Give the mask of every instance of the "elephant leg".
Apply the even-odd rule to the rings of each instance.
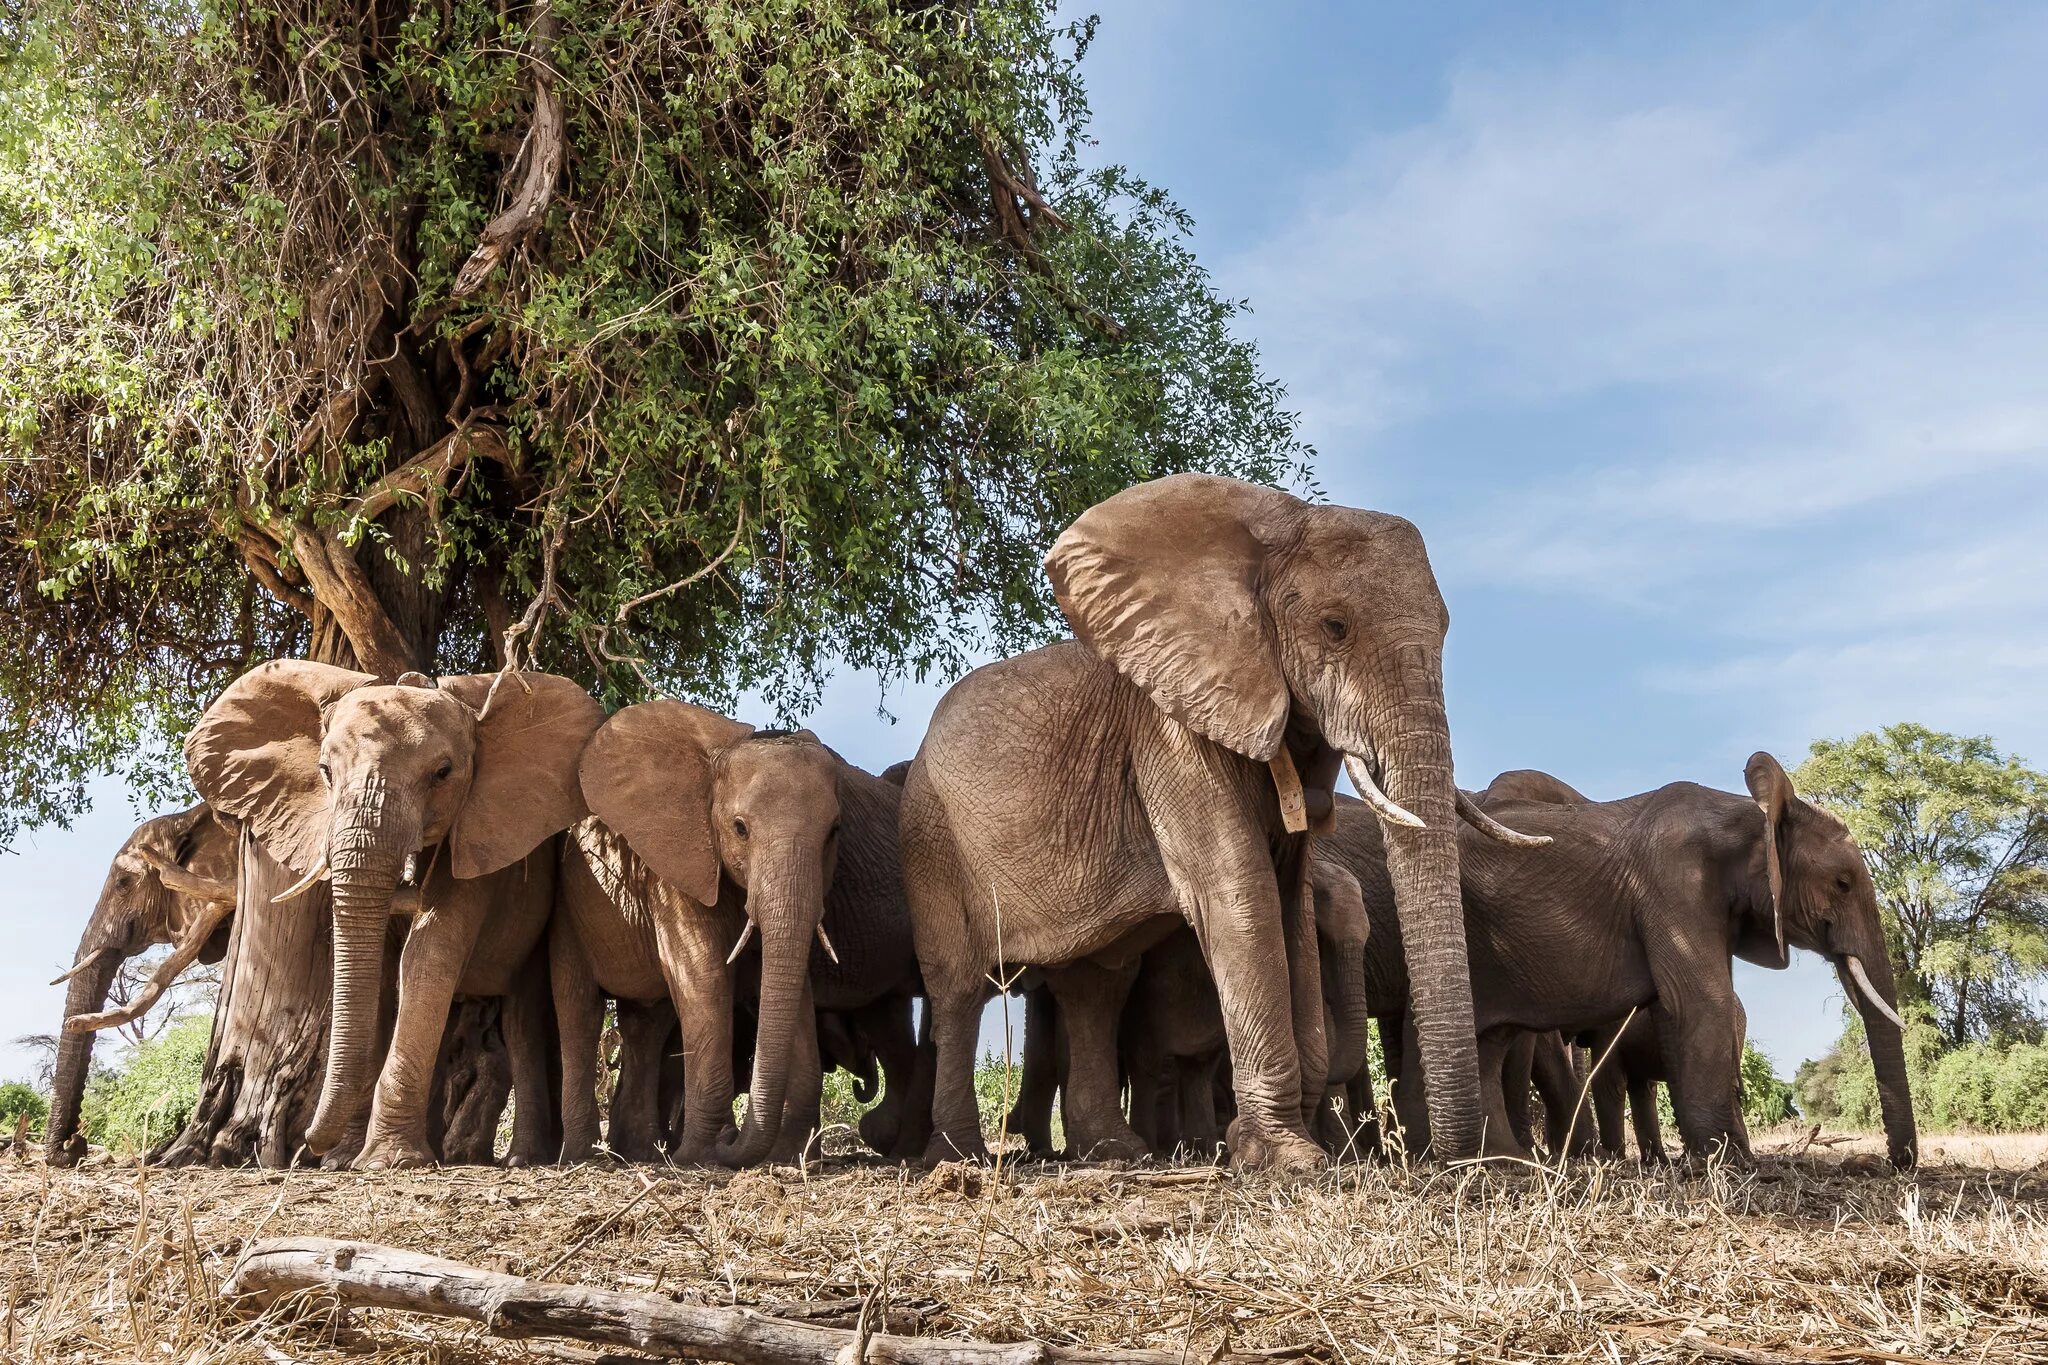
[[[1394,1110],[1399,1130],[1402,1151],[1419,1158],[1427,1149],[1429,1138],[1428,1111],[1419,1061],[1413,1016],[1410,1012],[1401,1016],[1398,1044],[1387,1051],[1390,1067],[1394,1072]],[[1383,1027],[1383,1045],[1389,1032]]]
[[[603,1019],[603,1002],[581,941],[570,928],[558,923],[551,931],[549,946],[550,975],[561,1053],[563,1143],[560,1156],[564,1162],[581,1162],[593,1157],[601,1140],[597,1102],[599,1050]]]
[[[672,1153],[679,1148],[682,1133],[687,1079],[680,1025],[671,1006],[665,1013],[667,1029],[659,1048],[658,1095],[658,1130],[662,1144]]]
[[[1143,1155],[1148,1148],[1124,1117],[1117,1061],[1117,1026],[1138,967],[1136,962],[1115,969],[1084,961],[1044,971],[1066,1029],[1068,1068],[1062,1106],[1068,1152],[1081,1160],[1131,1160]]]
[[[1504,1042],[1499,1081],[1507,1124],[1516,1144],[1524,1151],[1534,1150],[1535,1142],[1531,1108],[1531,1100],[1535,1039],[1534,1034],[1523,1032]]]
[[[1202,1161],[1214,1161],[1221,1141],[1221,1133],[1215,1103],[1220,1056],[1213,1054],[1187,1064],[1183,1069],[1178,1099],[1181,1142]]]
[[[1346,1116],[1353,1151],[1362,1159],[1378,1159],[1384,1156],[1384,1141],[1370,1067],[1362,1067],[1345,1086]]]
[[[475,943],[482,901],[472,905],[465,899],[446,911],[438,908],[417,915],[400,958],[397,1015],[391,1043],[375,1089],[368,1132],[363,1149],[353,1164],[355,1169],[410,1168],[435,1164],[427,1133],[427,1105],[431,1092],[434,1068],[462,969]]]
[[[1738,1025],[1728,958],[1720,958],[1718,980],[1708,971],[1666,984],[1653,959],[1653,973],[1658,976],[1659,997],[1652,1008],[1681,1137],[1689,1156],[1703,1159],[1718,1152],[1726,1159],[1747,1165],[1751,1158],[1739,1121],[1739,1074],[1729,1042]]]
[[[1584,1101],[1584,1086],[1572,1063],[1570,1051],[1556,1034],[1538,1037],[1532,1061],[1532,1081],[1544,1104],[1546,1146],[1553,1159],[1562,1156],[1580,1157],[1588,1154],[1594,1141],[1592,1116]]]
[[[988,1157],[973,1083],[981,1006],[987,990],[986,972],[996,963],[982,956],[962,892],[971,885],[962,873],[935,796],[919,788],[917,768],[913,768],[904,793],[901,827],[907,831],[923,825],[929,837],[903,841],[903,886],[909,907],[917,955],[925,986],[934,1055],[931,1135],[922,1160],[928,1166],[955,1159],[982,1160]]]
[[[526,967],[519,973],[504,1004],[505,1031],[514,1090],[513,1135],[505,1162],[514,1168],[553,1162],[561,1150],[562,1134],[558,1119],[556,1070],[550,1066],[550,1053],[559,1054],[556,1020],[553,1015],[550,984],[543,963],[543,953],[537,950]]]
[[[1516,1033],[1512,1029],[1494,1028],[1481,1035],[1478,1041],[1478,1053],[1484,1121],[1482,1156],[1529,1159],[1531,1154],[1516,1135],[1508,1108],[1503,1080],[1508,1053],[1514,1050]]]
[[[1645,1077],[1631,1075],[1626,1082],[1629,1113],[1635,1135],[1639,1159],[1645,1162],[1663,1163],[1668,1159],[1661,1137],[1662,1130],[1657,1097],[1657,1083]]]
[[[815,1153],[813,1145],[820,1128],[823,1072],[812,989],[806,979],[791,1039],[792,1048],[781,1124],[769,1160],[784,1164],[799,1164]]]
[[[673,1028],[673,1012],[666,1001],[640,1002],[618,1000],[619,1072],[610,1107],[608,1145],[616,1155],[632,1163],[657,1160],[663,1137],[660,1103],[662,1053]]]
[[[1055,1153],[1051,1133],[1051,1117],[1058,1087],[1055,1037],[1059,1024],[1050,988],[1040,985],[1023,992],[1025,1010],[1021,1074],[1018,1092],[1005,1126],[1024,1139],[1029,1155],[1047,1159]]]
[[[896,1141],[889,1155],[899,1161],[921,1160],[932,1135],[932,1120],[936,1065],[936,1050],[933,1038],[931,1011],[928,1002],[918,1013],[916,1044],[909,1073],[902,1119]]]
[[[935,1053],[933,1072],[932,1132],[923,1158],[926,1165],[934,1165],[947,1160],[986,1160],[988,1153],[982,1133],[974,1085],[975,1050],[983,992],[978,979],[934,981],[927,968],[927,1006],[932,1018],[932,1037]]]
[[[887,1156],[896,1152],[901,1135],[918,1056],[912,996],[894,994],[859,1011],[856,1038],[872,1049],[883,1081],[883,1094],[879,1103],[860,1118],[859,1129],[863,1142],[873,1150]]]
[[[1590,1049],[1591,1067],[1590,1092],[1602,1154],[1614,1160],[1624,1160],[1628,1152],[1625,1131],[1627,1100],[1627,1078],[1620,1058],[1609,1054],[1608,1039],[1596,1033],[1594,1046]]]

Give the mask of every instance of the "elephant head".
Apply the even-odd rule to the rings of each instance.
[[[759,1018],[746,1119],[736,1138],[721,1142],[718,1157],[729,1165],[750,1164],[767,1158],[779,1136],[798,1028],[814,1027],[808,982],[813,941],[831,955],[822,920],[838,846],[841,760],[808,732],[760,731],[688,702],[662,700],[627,707],[610,718],[593,739],[582,762],[582,786],[592,812],[613,829],[653,871],[699,906],[715,905],[727,880],[744,896],[747,923],[732,956],[758,931],[762,957]]]
[[[282,904],[323,878],[332,882],[334,950],[333,1011],[322,1091],[305,1143],[317,1155],[334,1148],[364,1104],[376,1067],[374,1052],[387,923],[398,887],[444,856],[454,878],[475,878],[509,865],[585,815],[576,766],[582,747],[604,717],[594,699],[570,680],[537,672],[428,678],[411,673],[388,685],[370,675],[303,660],[277,660],[258,666],[222,692],[187,739],[186,758],[195,784],[212,805],[246,823],[254,839],[304,880],[275,900]],[[291,913],[257,906],[256,913]]]
[[[1736,954],[1759,965],[1780,969],[1788,965],[1788,945],[1803,948],[1828,957],[1862,1018],[1875,1073],[1891,1160],[1905,1170],[1917,1160],[1917,1138],[1903,1048],[1903,1027],[1876,890],[1859,847],[1846,825],[1838,817],[1800,798],[1783,768],[1771,754],[1760,751],[1752,756],[1745,769],[1746,785],[1763,816],[1760,845],[1750,856],[1759,863],[1768,894],[1756,900],[1770,907],[1770,920],[1748,916],[1739,927]]]
[[[65,1023],[59,1040],[46,1142],[47,1158],[52,1165],[71,1165],[84,1153],[84,1142],[77,1126],[96,1030],[139,1018],[192,960],[218,961],[225,949],[223,921],[235,906],[235,829],[203,803],[187,810],[154,818],[135,828],[115,854],[69,971],[51,984],[66,983]],[[136,997],[117,1011],[101,1012],[114,980],[127,959],[165,942],[174,948]]]
[[[1476,1154],[1481,1122],[1473,1012],[1460,896],[1458,818],[1476,810],[1455,786],[1442,680],[1443,646],[1449,618],[1418,530],[1396,515],[1309,503],[1274,489],[1216,476],[1182,473],[1132,487],[1091,508],[1060,535],[1045,561],[1057,598],[1076,635],[1186,728],[1259,764],[1271,764],[1284,804],[1295,772],[1285,742],[1307,740],[1342,755],[1354,783],[1386,828],[1388,857],[1411,980],[1432,1124],[1441,1154]],[[1327,817],[1336,762],[1319,771],[1311,760],[1306,815]],[[1474,814],[1487,833],[1512,842],[1522,838]]]

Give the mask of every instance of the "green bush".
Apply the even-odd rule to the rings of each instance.
[[[189,1119],[199,1095],[212,1021],[208,1015],[193,1015],[177,1020],[160,1036],[137,1047],[119,1068],[100,1073],[89,1081],[81,1102],[81,1127],[90,1141],[119,1150],[144,1151],[177,1132]]]
[[[1981,1042],[1944,1049],[1939,1033],[1923,1019],[1911,1021],[1905,1039],[1906,1063],[1916,1119],[1927,1130],[1963,1128],[1985,1131],[2027,1131],[2048,1128],[2048,1046],[2023,1041],[2003,1045]],[[1802,1064],[1794,1086],[1801,1109],[1814,1120],[1870,1130],[1883,1124],[1879,1097],[1860,1022],[1852,1021],[1829,1054]]]
[[[1750,1129],[1767,1128],[1795,1116],[1799,1110],[1795,1107],[1793,1087],[1776,1076],[1770,1058],[1753,1044],[1745,1042],[1740,1068],[1743,1115]]]
[[[21,1081],[11,1081],[0,1085],[0,1137],[11,1137],[21,1115],[26,1112],[30,1117],[30,1134],[40,1134],[48,1117],[48,1102],[33,1086]]]
[[[2048,1047],[2040,1044],[2020,1044],[2008,1049],[1993,1086],[1992,1107],[1999,1127],[2008,1131],[2048,1129]]]

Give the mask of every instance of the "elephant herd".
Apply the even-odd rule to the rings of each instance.
[[[683,700],[651,700],[609,714],[575,682],[539,672],[389,679],[297,659],[258,665],[213,702],[185,744],[201,807],[143,824],[118,853],[72,970],[49,1134],[51,1160],[74,1160],[91,1031],[139,1009],[102,1010],[120,962],[156,942],[175,945],[144,994],[225,949],[229,916],[304,914],[321,882],[333,909],[333,982],[325,1068],[302,1138],[311,1154],[369,1169],[435,1161],[427,1120],[437,1055],[457,996],[501,998],[516,1101],[509,1159],[519,1164],[615,1156],[738,1165],[801,1157],[818,1137],[824,1073],[845,1066],[869,1108],[859,1136],[885,1157],[933,1161],[986,1154],[974,1075],[983,1005],[1000,989],[1027,997],[1023,1075],[1009,1130],[1050,1154],[1055,1101],[1072,1156],[1227,1152],[1235,1164],[1298,1169],[1385,1144],[1366,1066],[1370,1030],[1385,1044],[1401,1143],[1442,1158],[1620,1147],[1620,1098],[1642,1122],[1653,1082],[1667,1081],[1686,1151],[1747,1159],[1738,1080],[1744,1024],[1731,959],[1783,968],[1794,945],[1829,956],[1865,1021],[1893,1161],[1909,1166],[1916,1146],[1892,983],[1871,880],[1847,828],[1801,798],[1768,753],[1749,760],[1743,797],[1688,783],[1600,803],[1539,772],[1507,773],[1476,794],[1455,785],[1441,672],[1448,615],[1416,527],[1392,515],[1321,505],[1227,478],[1186,473],[1131,487],[1083,513],[1050,547],[1045,568],[1075,638],[974,670],[942,697],[915,758],[878,776],[853,768],[810,732],[755,729]],[[237,907],[237,860],[253,843],[298,881]],[[606,1128],[599,1120],[600,1040],[608,1001],[616,1011],[621,1055]],[[1540,1139],[1529,1115],[1532,1084],[1548,1114]],[[1340,768],[1361,796],[1335,793]]]

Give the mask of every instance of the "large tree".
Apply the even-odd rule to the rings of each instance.
[[[621,698],[654,688],[719,700],[752,685],[799,706],[833,658],[887,670],[946,668],[976,644],[1016,645],[1054,619],[1036,564],[1049,535],[1083,507],[1135,479],[1189,467],[1280,477],[1300,456],[1288,414],[1186,246],[1187,221],[1168,199],[1122,169],[1089,166],[1078,61],[1088,26],[1058,29],[1039,0],[704,0],[700,3],[385,3],[29,0],[0,12],[0,432],[6,460],[0,515],[0,829],[77,810],[86,773],[156,755],[220,686],[256,658],[299,652],[386,672],[487,667],[508,628],[523,655]]]
[[[0,13],[0,636],[0,835],[79,810],[89,774],[114,767],[142,785],[180,786],[175,739],[220,686],[259,658],[296,653],[388,674],[532,664],[576,676],[615,702],[662,690],[718,703],[751,686],[798,710],[834,661],[918,674],[1042,635],[1056,618],[1037,565],[1044,545],[1080,509],[1136,479],[1193,467],[1276,480],[1303,457],[1280,397],[1187,248],[1188,221],[1167,198],[1124,170],[1094,163],[1077,66],[1089,27],[1058,28],[1042,0],[441,0],[437,1],[21,0]],[[323,935],[311,900],[302,915],[239,915],[201,1111],[178,1145],[189,1158],[287,1160],[325,1025]],[[276,878],[260,863],[243,901],[259,906]]]
[[[1947,1046],[2039,1038],[2048,983],[2048,777],[1999,752],[1989,738],[1951,735],[1906,722],[1844,740],[1819,740],[1793,778],[1799,790],[1844,818],[1865,852],[1885,920],[1903,1005],[1922,1006]]]

